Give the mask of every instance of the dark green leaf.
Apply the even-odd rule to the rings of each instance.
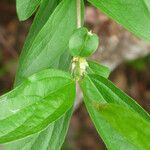
[[[87,73],[90,74],[97,74],[102,76],[106,78],[108,78],[109,74],[110,74],[110,72],[109,68],[108,68],[105,66],[96,62],[92,61],[88,61],[88,65],[89,65],[87,68]]]
[[[19,19],[22,20],[22,21],[27,19],[32,15],[39,5],[41,0],[16,0],[17,12]]]
[[[84,79],[80,82],[81,87],[83,92],[85,104],[96,127],[100,135],[104,141],[108,149],[116,150],[137,149],[138,145],[135,145],[135,143],[130,141],[123,135],[112,126],[104,117],[99,114],[95,108],[98,104],[98,106],[104,104],[116,104],[127,109],[128,109],[140,117],[146,122],[150,122],[150,118],[147,112],[144,111],[135,101],[120,90],[116,87],[109,81],[103,77],[98,75],[90,74],[89,75],[85,75]],[[128,136],[130,137],[134,136],[132,131]],[[141,132],[141,134],[145,134],[143,133]]]
[[[19,139],[35,133],[45,128],[52,122],[56,120],[62,116],[66,112],[70,109],[73,103],[75,96],[75,82],[69,74],[61,71],[48,69],[35,74],[30,77],[19,86],[12,91],[6,94],[0,98],[0,118],[1,122],[0,127],[0,143],[3,143]]]
[[[149,40],[150,40],[150,2],[148,2],[148,0],[109,0],[87,0],[90,2],[95,6],[101,10],[113,19],[117,21],[120,24],[136,35],[144,39]]]

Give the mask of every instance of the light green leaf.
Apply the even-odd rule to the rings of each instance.
[[[70,109],[73,104],[75,96],[75,82],[69,74],[58,70],[47,69],[31,76],[19,86],[12,91],[0,97],[0,143],[3,143],[19,139],[35,133],[40,131],[48,126],[52,122],[56,120],[62,116],[66,112]]]
[[[133,150],[137,149],[138,146],[133,143],[130,142],[132,141],[128,141],[128,139],[113,127],[105,118],[100,115],[99,114],[95,108],[95,106],[105,104],[116,104],[128,109],[139,116],[140,117],[146,122],[150,122],[150,118],[148,113],[141,107],[131,98],[124,93],[116,87],[109,81],[103,77],[98,75],[90,74],[89,75],[85,75],[84,80],[80,81],[80,85],[82,89],[84,97],[84,101],[88,110],[89,113],[100,135],[104,141],[108,149],[115,150],[124,150],[129,149]],[[133,132],[132,134],[128,136],[133,136]]]
[[[24,20],[28,19],[35,11],[39,5],[41,0],[16,0],[17,12],[19,19],[23,21]]]
[[[58,4],[58,0],[43,0],[36,14],[33,22],[30,28],[29,32],[25,41],[25,43],[23,49],[21,53],[20,60],[21,61],[28,51],[32,45],[33,42],[40,31],[46,23],[47,21],[50,17],[52,13]]]
[[[117,132],[129,142],[133,144],[135,147],[136,148],[141,150],[143,149],[147,150],[150,149],[150,141],[149,143],[150,135],[150,122],[145,120],[136,113],[125,107],[119,105],[113,104],[99,104],[94,106],[99,116],[103,118],[109,123],[112,128],[116,130],[116,132]],[[96,118],[92,120],[99,119],[97,118]]]
[[[129,31],[142,38],[148,40],[150,40],[150,8],[150,2],[149,2],[145,0],[106,0],[87,0],[90,2],[95,6],[101,10],[106,14],[123,26],[129,30]]]
[[[102,76],[106,78],[110,77],[109,76],[110,72],[109,68],[103,65],[93,61],[88,61],[88,65],[89,65],[87,68],[87,73],[90,74],[97,74]]]
[[[76,27],[76,0],[65,0],[60,3],[43,27],[40,30],[37,35],[33,39],[32,43],[29,42],[29,45],[25,45],[23,52],[21,55],[19,63],[19,69],[17,73],[17,82],[19,82],[25,78],[43,69],[45,69],[51,66],[55,61],[57,59],[61,56],[68,47],[68,43],[69,39],[72,34],[72,33]]]
[[[150,121],[150,118],[148,114],[141,106],[137,104],[135,100],[134,100],[114,85],[113,84],[112,82],[101,76],[94,74],[88,74],[90,75],[85,75],[85,77],[81,82],[81,84],[84,88],[85,89],[81,88],[86,91],[86,93],[91,100],[93,99],[94,101],[111,103],[120,104],[129,108],[130,109],[131,109],[139,114],[144,118]],[[92,87],[94,88],[91,88]]]
[[[148,0],[144,0],[144,1],[149,12],[150,14],[150,1]]]
[[[55,122],[50,124],[45,130],[40,133],[33,135],[24,139],[9,143],[5,145],[4,144],[4,149],[7,150],[59,150],[61,148],[63,141],[64,143],[64,138],[66,134],[68,127],[72,112],[72,107],[65,115]]]
[[[106,145],[107,149],[112,150],[126,150],[128,149],[133,150],[137,150],[132,143],[129,142],[114,129],[109,123],[109,122],[99,115],[99,114],[93,106],[91,102],[92,102],[91,99],[89,99],[84,93],[84,101],[86,105],[86,107],[93,122],[97,130],[97,131],[103,140]]]

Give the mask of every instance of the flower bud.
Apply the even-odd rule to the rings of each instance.
[[[83,57],[87,57],[91,55],[95,52],[98,47],[99,43],[99,39],[97,35],[95,34],[90,33],[92,32],[88,32],[87,28],[83,27],[82,27],[78,29],[74,32],[69,41],[69,48],[71,55],[76,57],[78,56]]]

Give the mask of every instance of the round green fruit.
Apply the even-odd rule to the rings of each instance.
[[[90,33],[92,32],[88,32],[87,28],[83,27],[82,27],[78,29],[74,32],[69,41],[69,49],[72,56],[74,56],[87,57],[91,55],[97,50],[99,43],[99,39],[97,35],[95,34]]]

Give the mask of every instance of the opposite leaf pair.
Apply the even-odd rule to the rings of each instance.
[[[42,130],[48,126],[51,122],[55,121],[59,118],[65,113],[73,106],[75,97],[75,81],[72,76],[68,73],[58,70],[48,69],[37,73],[26,79],[21,85],[17,87],[13,90],[6,94],[0,97],[0,143],[4,143],[16,140],[38,132]]]
[[[0,97],[0,143],[4,143],[26,137],[27,136],[39,132],[45,128],[51,123],[59,118],[73,106],[75,97],[75,79],[68,73],[57,70],[48,69],[35,74],[30,77],[19,86],[12,91]],[[79,82],[84,96],[84,101],[92,119],[101,137],[102,137],[108,148],[112,149],[149,149],[150,145],[148,140],[150,137],[150,118],[148,114],[135,102],[129,97],[117,88],[109,81],[106,79],[109,74],[109,70],[105,67],[94,62],[90,61],[89,62],[83,77]]]

